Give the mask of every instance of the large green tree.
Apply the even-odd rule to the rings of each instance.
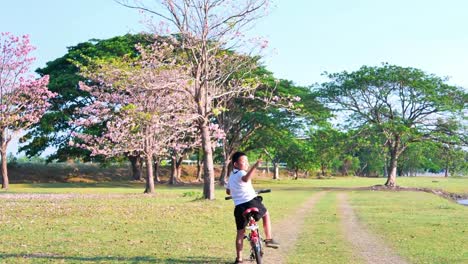
[[[386,165],[387,153],[384,144],[386,142],[386,138],[381,135],[373,126],[368,125],[357,129],[348,130],[343,135],[342,140],[344,141],[342,144],[343,148],[342,153],[346,156],[351,157],[358,160],[358,164],[354,169],[354,174],[359,176],[374,177],[381,175],[386,176]]]
[[[450,175],[457,175],[466,176],[468,172],[468,151],[467,151],[461,147],[443,143],[438,145],[439,149],[438,154],[438,162],[443,169],[445,173],[445,177],[448,177]]]
[[[278,139],[275,144],[283,141],[279,138],[284,138],[285,133],[266,132],[269,130],[286,130],[291,135],[285,142],[292,142],[288,139],[294,137],[294,130],[298,130],[302,127],[307,124],[319,122],[328,116],[328,112],[318,100],[309,88],[295,85],[290,81],[286,80],[279,80],[275,79],[272,73],[268,71],[263,67],[258,67],[252,74],[260,79],[261,85],[254,93],[249,96],[241,96],[225,102],[224,109],[217,117],[218,122],[225,132],[226,136],[223,140],[223,156],[224,164],[220,179],[222,184],[227,175],[230,158],[234,152],[240,149],[247,151],[273,147],[271,135],[276,135]],[[283,149],[290,146],[281,145]],[[264,138],[263,135],[269,135]]]
[[[344,150],[344,142],[345,134],[335,129],[329,125],[324,125],[319,127],[314,128],[309,131],[308,136],[307,142],[309,146],[313,149],[313,159],[320,169],[322,176],[326,176],[326,172],[332,165],[333,161],[339,160],[343,156]]]
[[[329,110],[325,108],[323,104],[318,101],[317,94],[313,93],[310,88],[299,86],[288,80],[282,80],[276,81],[272,79],[271,85],[276,85],[276,90],[274,96],[279,101],[284,100],[281,98],[292,98],[292,100],[285,100],[286,104],[283,103],[270,105],[270,107],[256,110],[250,113],[244,111],[243,115],[246,121],[251,120],[253,116],[257,121],[256,125],[261,125],[251,136],[240,145],[243,150],[249,151],[253,150],[262,152],[266,155],[266,159],[272,162],[274,167],[274,172],[273,179],[279,179],[279,162],[288,162],[288,167],[296,171],[301,170],[306,170],[310,168],[310,152],[308,148],[301,139],[304,135],[307,128],[313,125],[318,126],[331,116]],[[295,161],[292,152],[300,154]],[[268,95],[260,93],[260,97],[268,97]],[[239,106],[240,112],[244,108]],[[253,104],[259,105],[258,101]]]
[[[281,161],[286,163],[288,168],[293,171],[294,179],[298,179],[299,175],[299,171],[304,171],[308,175],[309,171],[315,167],[315,162],[314,157],[315,151],[307,141],[306,138],[298,137],[292,137],[287,143],[287,145],[281,150],[279,154]]]
[[[279,166],[282,161],[284,152],[290,146],[292,141],[295,139],[295,135],[290,131],[291,126],[286,123],[276,123],[272,122],[270,126],[263,128],[265,129],[258,130],[252,138],[245,144],[247,150],[256,150],[260,153],[266,154],[266,160],[267,162],[271,161],[273,165],[273,179],[279,180]]]
[[[49,100],[51,104],[51,110],[46,113],[37,124],[36,123],[21,140],[26,143],[20,150],[25,152],[27,156],[34,156],[42,154],[48,148],[53,148],[54,152],[49,155],[48,161],[56,160],[61,161],[76,158],[81,158],[85,160],[91,160],[90,153],[91,152],[68,145],[72,138],[72,133],[76,128],[70,124],[71,120],[80,118],[80,112],[78,110],[87,105],[92,101],[92,97],[86,92],[79,89],[78,85],[79,81],[84,81],[84,79],[79,73],[79,68],[76,66],[78,62],[83,65],[87,65],[91,59],[104,59],[119,58],[125,56],[139,56],[135,47],[136,43],[149,44],[155,41],[150,35],[140,34],[135,35],[127,34],[128,35],[115,37],[104,40],[100,40],[94,39],[68,48],[68,52],[63,56],[47,63],[46,67],[35,70],[41,76],[50,75],[49,89],[59,95]],[[133,157],[129,157],[134,165],[134,177],[139,178],[141,162]],[[100,132],[102,128],[98,126],[88,132],[92,135]]]
[[[428,141],[429,142],[419,142],[410,145],[402,154],[399,169],[399,175],[413,176],[417,173],[426,173],[424,172],[435,173],[444,172],[444,176],[447,177],[450,175],[466,175],[468,166],[467,164],[468,152],[461,147],[445,143]]]
[[[461,114],[466,107],[466,94],[461,88],[447,84],[445,79],[436,76],[414,68],[383,64],[382,66],[374,67],[364,66],[354,72],[344,72],[328,74],[330,81],[325,83],[318,88],[324,101],[333,109],[344,113],[348,125],[355,128],[370,126],[383,136],[386,140],[384,144],[387,150],[389,159],[386,186],[395,186],[398,162],[400,156],[410,143],[438,139],[442,139],[441,135],[455,132],[447,130],[445,125],[450,118]]]
[[[416,176],[417,173],[425,172],[427,171],[432,173],[437,172],[443,169],[441,160],[439,159],[438,154],[442,150],[437,146],[440,144],[430,141],[425,142],[420,142],[414,143],[409,145],[401,155],[398,170],[398,175],[403,176]]]

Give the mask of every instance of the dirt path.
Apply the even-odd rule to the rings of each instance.
[[[281,222],[273,225],[273,236],[282,246],[278,249],[266,248],[264,259],[264,264],[279,264],[286,263],[285,258],[288,254],[295,246],[306,216],[308,216],[310,212],[318,200],[323,196],[325,192],[321,192],[315,194],[300,207],[294,214],[289,216]]]
[[[356,255],[361,258],[367,263],[392,264],[404,264],[408,262],[398,255],[382,241],[371,233],[361,224],[359,222],[354,212],[347,199],[347,195],[343,193],[338,194],[339,209],[342,220],[342,229],[346,237],[353,247],[353,250]]]

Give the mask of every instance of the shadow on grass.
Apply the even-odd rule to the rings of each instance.
[[[143,185],[144,187],[144,183],[140,182],[101,182],[97,183],[23,183],[22,185],[26,186],[29,188],[142,188]]]
[[[112,181],[108,182],[84,183],[63,183],[59,182],[51,183],[14,183],[29,187],[30,188],[137,188],[139,189],[144,188],[145,184],[144,182],[136,181]],[[155,187],[158,188],[170,189],[174,189],[185,190],[183,189],[191,190],[194,188],[199,188],[203,185],[197,184],[171,185],[165,182],[155,183]]]
[[[182,258],[161,258],[149,256],[133,257],[103,256],[85,257],[87,256],[65,256],[46,254],[6,254],[0,253],[0,260],[15,260],[22,259],[26,260],[28,259],[33,261],[36,260],[51,260],[64,261],[69,263],[90,262],[94,263],[94,262],[127,263],[191,263],[195,264],[208,263],[230,263],[225,260],[221,258],[215,257],[207,257],[197,256]]]

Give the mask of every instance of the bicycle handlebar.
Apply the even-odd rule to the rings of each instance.
[[[257,190],[256,193],[257,195],[263,193],[267,193],[271,192],[271,189],[260,189],[262,190]],[[232,199],[232,196],[227,196],[226,195],[225,200],[229,200]]]
[[[271,192],[271,189],[262,189],[255,192],[258,194],[265,193],[267,193]]]

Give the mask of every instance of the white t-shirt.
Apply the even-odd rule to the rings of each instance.
[[[241,178],[247,174],[247,171],[234,169],[229,178],[227,186],[227,189],[230,189],[230,193],[234,202],[236,206],[243,203],[247,202],[255,198],[257,195],[252,185],[251,180],[244,182]]]

